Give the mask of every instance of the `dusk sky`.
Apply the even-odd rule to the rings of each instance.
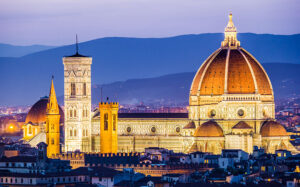
[[[266,33],[277,34],[293,34],[300,33],[300,0],[249,0],[247,1],[237,0],[126,0],[20,0],[0,0],[0,43],[5,43],[19,45],[30,45],[34,44],[53,45],[60,45],[74,43],[75,34],[77,33],[81,42],[98,38],[115,36],[128,37],[162,37],[186,34],[211,33],[223,32],[228,19],[227,14],[232,10],[234,22],[240,32]]]

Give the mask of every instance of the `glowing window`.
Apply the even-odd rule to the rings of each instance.
[[[28,134],[32,134],[32,129],[31,125],[29,125],[28,130]]]
[[[104,115],[104,130],[108,130],[108,115],[106,112]]]
[[[116,128],[116,114],[113,114],[113,129],[115,132]]]

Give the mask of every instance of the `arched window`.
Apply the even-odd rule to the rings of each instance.
[[[86,83],[83,83],[83,96],[86,96]]]
[[[116,120],[116,114],[113,114],[113,131],[117,130],[116,129],[116,122],[117,118]]]
[[[104,115],[104,130],[108,130],[108,115],[106,112]]]
[[[85,129],[83,129],[82,134],[83,132],[83,138],[85,135]]]
[[[76,90],[75,83],[71,83],[71,96],[75,96],[76,94]]]
[[[85,114],[85,109],[83,109],[82,112],[82,116],[85,117],[86,117]]]
[[[72,137],[73,133],[72,134],[72,129],[70,129],[70,135],[69,133],[70,137]]]
[[[74,135],[76,138],[77,133],[76,128],[74,131]]]
[[[74,109],[74,117],[76,117],[76,109]]]
[[[51,139],[51,144],[54,145],[54,138]]]
[[[30,124],[28,127],[28,134],[32,134],[32,126]]]
[[[70,117],[71,119],[73,117],[73,113],[71,108],[69,111]]]
[[[88,130],[86,128],[86,136],[88,136]]]

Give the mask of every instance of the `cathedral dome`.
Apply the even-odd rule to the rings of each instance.
[[[225,38],[220,48],[210,55],[204,62],[198,70],[194,78],[191,86],[190,95],[192,96],[198,95],[202,96],[209,95],[238,94],[250,94],[273,95],[272,86],[267,74],[261,64],[248,52],[244,49],[240,47],[240,43],[236,37],[236,29],[232,21],[232,16],[231,13],[229,17],[230,19],[225,31]]]
[[[285,128],[279,123],[275,121],[267,121],[262,125],[261,130],[261,135],[264,137],[281,136],[286,136],[288,135]]]
[[[221,95],[225,93],[232,94],[253,94],[257,93],[263,95],[273,95],[272,87],[268,77],[265,71],[258,61],[248,52],[242,48],[233,49],[227,48],[221,49],[214,52],[202,65],[199,69],[193,80],[191,88],[191,95]]]
[[[198,127],[197,128],[194,134],[195,137],[224,137],[222,128],[215,122],[213,121],[209,121],[204,123],[200,126]]]
[[[48,97],[43,97],[32,106],[28,113],[26,117],[25,123],[30,123],[28,122],[37,123],[45,123],[46,121],[46,114],[48,99]],[[60,119],[60,123],[64,123],[64,113],[60,106],[59,107]]]

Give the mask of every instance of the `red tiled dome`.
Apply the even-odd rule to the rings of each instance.
[[[26,117],[25,123],[31,122],[34,123],[45,123],[46,121],[46,114],[48,99],[48,97],[43,97],[32,106],[28,113]],[[59,105],[60,121],[60,123],[64,123],[64,114],[63,110],[62,110]]]
[[[213,121],[209,121],[204,123],[198,127],[197,128],[194,134],[195,137],[224,137],[222,128],[215,122]]]
[[[211,55],[201,66],[196,74],[192,83],[191,88],[190,95],[221,95],[227,92],[229,94],[252,94],[257,92],[262,95],[273,95],[272,86],[267,75],[265,71],[259,62],[249,53],[245,49],[241,48],[232,49],[230,48],[220,48]]]

